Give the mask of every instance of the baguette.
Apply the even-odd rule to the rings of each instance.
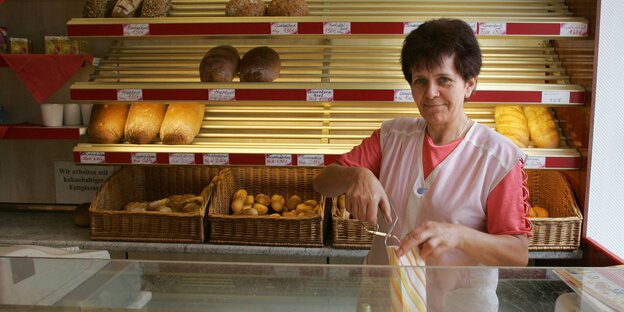
[[[278,78],[281,68],[281,63],[279,55],[276,51],[266,46],[260,46],[252,49],[245,53],[241,60],[240,67],[240,80],[243,82],[271,82]]]
[[[234,47],[227,45],[222,45],[210,49],[204,56],[201,61],[199,66],[200,78],[201,82],[231,82],[238,72],[240,60],[239,53]]]
[[[516,145],[521,148],[526,148],[529,143],[529,129],[527,124],[527,120],[520,106],[495,106],[495,121],[496,131],[508,138]]]
[[[166,110],[166,104],[153,104],[133,103],[130,107],[124,131],[124,135],[127,141],[133,144],[146,144],[154,142],[157,139],[160,129]]]
[[[87,131],[88,137],[88,141],[92,143],[98,143],[107,144],[118,143],[122,141],[124,132],[124,128],[126,121],[130,105],[126,104],[99,104],[93,106],[91,114],[89,126]]]
[[[205,103],[191,103],[189,104],[170,104],[168,107],[162,123],[160,131],[161,139],[164,144],[180,145],[181,144],[190,144],[199,132],[203,120],[205,109]]]

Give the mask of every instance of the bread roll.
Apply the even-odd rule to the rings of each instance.
[[[103,18],[111,15],[112,9],[116,3],[116,0],[87,0],[83,8],[83,18]]]
[[[529,143],[529,131],[526,118],[521,107],[519,106],[495,106],[495,119],[496,131],[508,138],[517,146],[521,148],[526,148]]]
[[[304,16],[308,15],[308,6],[306,0],[272,0],[267,7],[267,15],[272,16]]]
[[[536,147],[541,148],[558,148],[560,144],[560,139],[556,124],[548,108],[540,106],[524,106],[524,112],[528,121],[528,125],[530,137]]]
[[[171,0],[144,0],[142,7],[140,17],[166,17],[170,8],[171,4]]]
[[[240,67],[240,80],[243,82],[270,82],[278,78],[281,68],[281,64],[279,54],[272,49],[266,46],[260,46],[252,49],[245,53],[241,60]]]
[[[200,76],[200,80],[203,82],[231,82],[238,72],[240,60],[239,53],[234,47],[227,45],[222,45],[210,49],[204,56],[201,61],[199,66]]]
[[[199,132],[203,120],[205,109],[205,104],[201,103],[191,103],[189,104],[170,104],[168,107],[161,126],[160,133],[163,144],[190,144]]]
[[[126,104],[99,104],[93,106],[91,114],[89,126],[87,131],[88,137],[88,141],[92,143],[100,143],[107,144],[118,143],[122,141],[124,134],[124,129],[130,105]]]
[[[263,0],[231,0],[226,4],[225,10],[226,16],[263,16],[266,10],[266,6]]]
[[[133,103],[130,107],[125,127],[124,134],[126,140],[133,144],[146,144],[154,142],[157,139],[160,129],[166,110],[166,104],[153,104]]]
[[[133,17],[137,15],[141,12],[141,6],[143,0],[118,0],[112,10],[112,17],[118,17],[122,18]]]

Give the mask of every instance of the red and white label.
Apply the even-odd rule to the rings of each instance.
[[[117,92],[117,100],[120,101],[142,101],[143,99],[142,89],[118,89]]]
[[[318,167],[323,166],[325,162],[324,155],[297,155],[297,166],[301,166]]]
[[[323,25],[323,34],[329,35],[338,34],[351,34],[351,23],[349,22],[324,22]]]
[[[476,22],[468,22],[467,24],[470,26],[474,34],[477,34],[478,32],[478,23]]]
[[[411,92],[411,90],[397,89],[398,90],[394,90],[394,102],[414,102]]]
[[[319,101],[333,101],[334,97],[334,90],[332,89],[307,89],[306,92],[306,101],[316,102]]]
[[[124,24],[123,27],[123,36],[149,36],[150,34],[150,29],[149,24]]]
[[[135,152],[134,151],[131,155],[131,163],[134,164],[156,164],[157,160],[156,153]]]
[[[266,154],[265,157],[265,165],[268,166],[291,166],[292,164],[292,155],[290,154]]]
[[[191,153],[170,153],[169,156],[169,164],[182,165],[188,165],[195,164],[195,155]]]
[[[546,168],[546,157],[542,156],[528,156],[526,162],[524,166],[525,169],[542,169]]]
[[[229,154],[221,153],[204,153],[203,156],[203,164],[206,165],[229,165]]]
[[[91,164],[96,164],[105,163],[105,152],[80,152],[80,163]]]
[[[541,103],[548,104],[565,104],[570,103],[570,92],[568,91],[542,91],[542,94]]]
[[[480,22],[478,28],[478,34],[481,35],[490,35],[494,36],[499,35],[506,35],[506,28],[507,24],[505,23]]]
[[[298,32],[298,23],[294,22],[274,22],[276,23],[271,23],[271,34],[274,35],[288,35],[297,34]]]
[[[209,101],[235,101],[235,89],[210,89],[208,92],[208,97]]]
[[[421,22],[404,22],[403,25],[403,34],[408,34],[410,33],[417,28],[423,23]]]
[[[577,23],[564,23],[560,24],[560,35],[563,36],[587,36],[588,34],[588,25],[585,23],[581,23],[575,22]]]

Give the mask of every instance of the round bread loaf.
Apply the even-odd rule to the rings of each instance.
[[[111,15],[112,8],[113,8],[116,2],[115,0],[87,0],[83,8],[83,18],[103,18]]]
[[[261,46],[252,49],[245,53],[241,60],[240,67],[240,80],[243,82],[271,82],[278,78],[281,68],[281,63],[279,55],[276,51],[269,47],[265,46]]]
[[[306,0],[272,0],[267,7],[267,15],[272,16],[304,16],[308,15],[308,6]]]
[[[266,8],[265,4],[263,0],[230,0],[226,5],[225,10],[226,16],[262,16],[265,14]]]
[[[201,82],[231,82],[237,73],[239,68],[240,58],[238,52],[234,47],[227,45],[222,45],[210,49],[204,56],[201,61],[199,66],[200,78]]]

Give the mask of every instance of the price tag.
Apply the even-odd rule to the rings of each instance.
[[[149,24],[124,24],[123,27],[123,35],[126,36],[148,36],[150,35],[150,31]]]
[[[570,103],[570,92],[568,91],[542,91],[542,96],[541,103],[550,104],[561,104]]]
[[[334,97],[334,90],[332,89],[307,89],[306,92],[306,101],[316,102],[321,101],[333,101]]]
[[[298,155],[297,158],[297,166],[305,166],[316,167],[323,166],[325,162],[324,155]]]
[[[290,154],[266,154],[265,157],[265,165],[268,166],[291,166],[292,164],[292,155]]]
[[[99,66],[101,62],[101,58],[97,57],[93,57],[92,65],[95,67],[98,67]]]
[[[271,34],[274,35],[286,35],[297,34],[298,32],[298,23],[294,22],[274,22],[276,23],[271,23]]]
[[[542,169],[546,168],[546,157],[542,156],[528,156],[525,165],[524,163],[524,168],[527,169]]]
[[[410,33],[417,28],[423,23],[421,22],[404,22],[403,27],[403,34],[408,34]]]
[[[587,36],[588,34],[588,25],[585,23],[564,23],[560,24],[560,35],[563,36]]]
[[[156,164],[157,160],[156,155],[156,153],[155,153],[134,152],[131,155],[131,163],[134,164]]]
[[[349,22],[324,22],[323,25],[323,34],[329,35],[334,34],[351,34],[351,23]]]
[[[192,153],[170,153],[169,156],[169,164],[182,165],[188,165],[195,164],[195,155]]]
[[[478,23],[476,22],[470,22],[468,23],[467,23],[471,28],[472,29],[474,34],[477,34],[478,32]]]
[[[203,164],[206,165],[229,165],[229,154],[219,153],[204,153],[203,156]]]
[[[499,23],[481,22],[480,24],[479,22],[478,33],[480,35],[506,35],[506,23]]]
[[[414,102],[411,92],[411,90],[407,90],[399,89],[398,90],[394,90],[394,102]]]
[[[209,101],[235,101],[235,89],[210,89],[208,92],[208,97]]]
[[[81,152],[80,155],[80,163],[85,163],[94,164],[105,163],[105,152]]]
[[[142,89],[117,89],[117,100],[120,101],[141,101],[143,100]]]

